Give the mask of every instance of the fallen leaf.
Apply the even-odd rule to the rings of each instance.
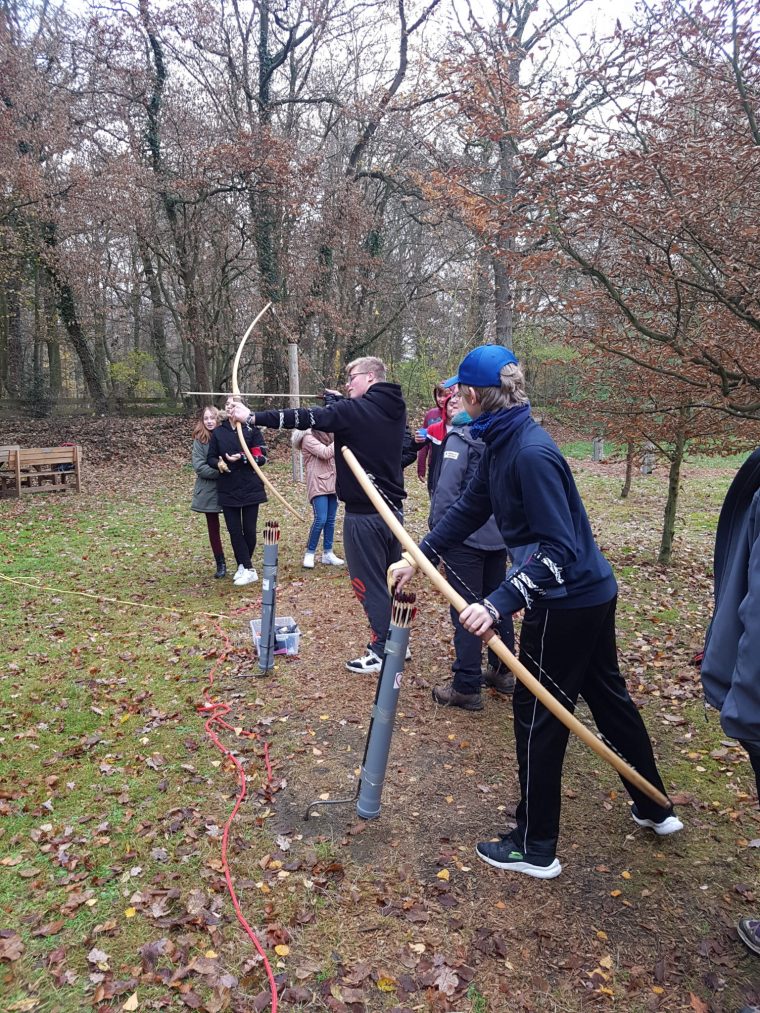
[[[21,957],[25,948],[24,944],[21,938],[17,933],[13,932],[10,936],[4,937],[0,937],[0,960],[15,961]]]
[[[126,1000],[122,1006],[122,1010],[127,1011],[134,1011],[138,1009],[139,1005],[138,1000],[137,993],[135,992]]]

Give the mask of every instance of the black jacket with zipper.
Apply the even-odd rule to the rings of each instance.
[[[207,462],[210,466],[219,470],[219,458],[223,458],[230,472],[220,471],[217,487],[219,503],[223,507],[236,508],[266,502],[267,498],[264,485],[243,454],[237,433],[227,419],[211,432]],[[266,450],[260,430],[256,427],[250,427],[243,425],[243,433],[246,443],[260,467],[266,463]],[[236,461],[227,460],[226,455],[240,454],[241,458]]]

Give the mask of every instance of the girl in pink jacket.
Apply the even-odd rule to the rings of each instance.
[[[343,565],[344,561],[333,552],[333,539],[338,502],[336,492],[336,472],[334,456],[335,451],[332,433],[308,430],[294,431],[292,437],[293,446],[300,448],[303,455],[308,499],[313,509],[314,519],[310,530],[303,562],[304,568],[314,568],[316,552],[321,534],[323,533],[323,552],[321,558],[322,563],[336,566]]]

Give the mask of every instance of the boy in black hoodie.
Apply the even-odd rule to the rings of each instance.
[[[464,628],[480,637],[504,616],[525,609],[520,638],[520,662],[572,711],[579,695],[584,698],[602,735],[613,749],[664,794],[646,729],[618,668],[615,626],[617,586],[610,566],[595,543],[590,524],[569,467],[553,440],[531,417],[522,373],[513,352],[500,346],[480,346],[466,356],[452,382],[459,382],[463,407],[474,420],[469,433],[486,444],[478,469],[462,496],[452,505],[419,546],[434,563],[449,546],[460,544],[493,514],[514,561],[503,582],[483,599],[468,606],[459,617]],[[519,681],[512,699],[521,796],[516,815],[517,826],[498,840],[477,844],[477,856],[492,866],[544,879],[558,877],[562,868],[556,856],[561,800],[561,773],[569,732]],[[632,819],[661,836],[683,829],[672,809],[660,807],[627,781],[622,782],[634,801]],[[405,562],[392,568],[398,587],[408,582],[415,568]]]
[[[401,557],[400,545],[377,513],[340,453],[344,445],[349,447],[365,470],[370,473],[384,498],[401,520],[404,497],[403,467],[416,460],[416,450],[406,429],[406,408],[399,385],[386,381],[386,365],[377,357],[362,357],[347,364],[347,398],[339,397],[336,392],[327,392],[332,403],[322,407],[270,410],[252,414],[243,404],[236,407],[235,416],[238,421],[269,428],[311,429],[335,434],[336,489],[338,497],[345,505],[343,544],[352,587],[368,618],[372,635],[365,654],[346,663],[348,670],[360,673],[379,673],[391,616],[391,599],[387,590],[386,573],[389,566]]]

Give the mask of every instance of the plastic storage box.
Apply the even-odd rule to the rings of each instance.
[[[299,650],[300,631],[294,618],[289,616],[275,617],[275,654],[297,655]],[[250,620],[251,633],[256,652],[260,657],[261,619]]]

